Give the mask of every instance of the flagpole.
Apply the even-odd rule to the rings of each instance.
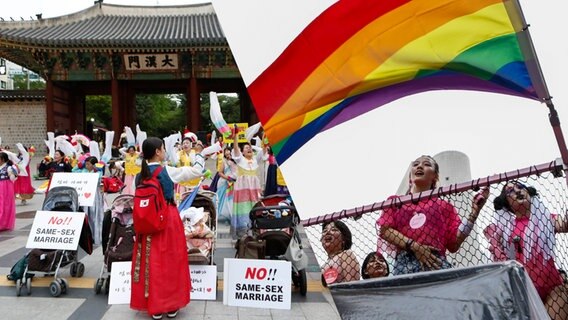
[[[516,30],[522,31],[517,33],[517,35],[522,52],[525,57],[527,70],[534,86],[535,91],[541,102],[545,103],[549,110],[549,120],[553,129],[562,160],[564,172],[568,174],[568,151],[562,130],[560,124],[559,116],[552,102],[552,98],[548,90],[544,77],[529,30],[530,25],[526,21],[522,9],[518,0],[514,0],[509,3],[513,6],[505,6],[509,9],[513,9],[509,13]],[[514,19],[515,15],[518,19]],[[568,183],[568,175],[566,177]]]
[[[559,149],[561,157],[563,164],[563,170],[566,172],[568,168],[568,151],[564,137],[561,127],[560,122],[557,111],[554,106],[552,102],[551,98],[546,100],[546,104],[550,111],[549,116],[549,120],[553,130]],[[566,175],[567,183],[568,185],[568,175]]]

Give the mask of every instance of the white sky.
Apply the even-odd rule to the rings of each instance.
[[[384,200],[389,195],[395,192],[410,161],[422,154],[434,155],[445,150],[459,150],[469,156],[474,178],[551,161],[560,156],[549,121],[547,108],[535,101],[488,93],[453,91],[445,91],[420,94],[401,99],[317,136],[284,164],[282,168],[302,218],[324,214]],[[271,63],[308,21],[333,0],[288,0],[279,5],[274,1],[258,0],[212,0],[246,83],[250,82]],[[564,131],[568,130],[568,95],[565,76],[568,72],[568,42],[560,38],[568,2],[555,0],[520,0],[522,5],[550,92],[564,127]],[[44,18],[73,13],[93,5],[93,0],[19,0],[2,7],[0,17],[27,18],[41,12]],[[167,5],[199,3],[204,1],[147,0],[105,0],[105,3],[132,5]]]

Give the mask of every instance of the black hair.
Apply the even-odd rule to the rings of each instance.
[[[381,253],[375,252],[370,252],[366,257],[363,262],[361,269],[361,277],[364,279],[369,279],[370,277],[366,270],[369,263],[373,256],[381,256],[385,262],[386,266],[386,272],[385,276],[388,276],[390,273],[390,269],[389,265],[384,258],[384,257]]]
[[[142,147],[143,161],[142,160],[141,171],[139,177],[136,181],[138,182],[136,184],[137,186],[140,182],[150,178],[151,174],[148,166],[147,161],[155,156],[157,150],[162,148],[163,144],[163,140],[156,137],[149,137],[144,140]]]
[[[136,147],[131,145],[132,146],[128,146],[127,148],[127,152],[131,151],[130,150],[130,149],[134,149],[134,151],[136,151]]]
[[[417,159],[423,158],[427,158],[430,159],[434,166],[434,170],[437,175],[439,180],[439,165],[435,159],[431,156],[427,155],[422,155],[412,162],[410,163],[414,163]],[[436,187],[438,180],[435,180],[430,187],[431,190],[436,188]],[[409,182],[409,186],[407,191],[406,194],[410,194],[412,189],[412,184],[413,183]],[[410,178],[412,173],[410,169],[409,174],[409,180]]]
[[[7,164],[7,166],[12,166],[13,164],[11,160],[9,159],[8,154],[4,152],[0,152],[0,158],[3,162]]]
[[[493,202],[494,208],[496,210],[500,210],[505,209],[510,212],[513,212],[512,208],[511,208],[509,203],[507,200],[507,193],[506,188],[509,182],[507,182],[503,187],[499,196],[496,197]],[[530,197],[538,196],[538,192],[537,192],[536,188],[535,188],[531,186],[526,186],[523,184],[519,182],[515,181],[509,181],[514,184],[515,184],[520,187],[527,190],[528,193]]]
[[[191,143],[193,143],[192,139],[189,137],[185,137],[182,139],[182,143],[186,140],[187,140]]]
[[[90,156],[85,159],[85,165],[88,161],[89,162],[93,165],[97,164],[98,163],[98,159],[94,156]]]
[[[344,223],[341,221],[337,220],[335,221],[327,222],[322,225],[322,230],[324,230],[327,225],[331,223],[341,232],[343,239],[343,250],[347,250],[351,248],[352,244],[352,234],[348,226]]]
[[[58,149],[58,150],[55,151],[55,153],[59,153],[62,158],[65,158],[65,156],[64,152]]]

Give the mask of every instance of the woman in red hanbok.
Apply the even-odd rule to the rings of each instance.
[[[174,201],[174,183],[190,180],[202,176],[201,170],[190,167],[182,167],[178,168],[165,166],[158,176],[166,200],[169,204],[166,209],[167,224],[164,230],[151,235],[137,234],[132,257],[132,287],[130,307],[136,310],[146,311],[155,319],[162,319],[164,313],[169,318],[174,318],[179,310],[189,303],[190,285],[189,268],[187,254],[187,248],[182,221]],[[149,178],[165,159],[166,155],[162,139],[150,137],[143,142],[142,150],[144,157],[140,174],[136,179],[136,183]]]

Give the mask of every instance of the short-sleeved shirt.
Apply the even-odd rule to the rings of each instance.
[[[432,199],[425,199],[415,204],[413,203],[406,204],[399,208],[391,208],[385,209],[383,213],[376,223],[381,227],[389,227],[400,232],[405,236],[423,245],[429,245],[438,248],[440,255],[445,256],[446,249],[456,242],[458,229],[460,223],[460,219],[456,210],[450,203],[438,198]]]

